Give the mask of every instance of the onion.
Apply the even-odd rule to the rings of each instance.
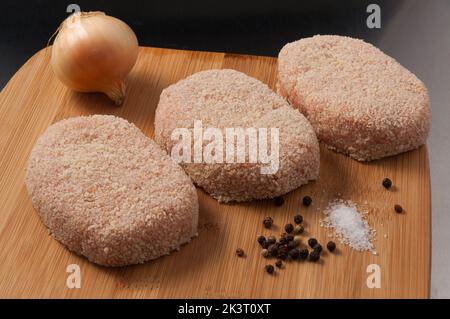
[[[119,19],[106,15],[102,12],[77,12],[68,17],[60,26],[52,48],[51,64],[54,72],[61,82],[73,90],[81,92],[103,92],[118,105],[122,104],[125,94],[125,88],[124,79],[133,67],[136,61],[138,53],[138,42],[136,36],[129,26]]]

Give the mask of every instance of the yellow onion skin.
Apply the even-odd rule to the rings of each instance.
[[[80,12],[69,16],[62,24],[52,47],[51,64],[54,72],[61,82],[71,89],[80,92],[103,92],[117,104],[122,104],[125,94],[125,85],[124,80],[135,64],[138,54],[138,42],[135,34],[127,24],[120,20],[100,12]]]

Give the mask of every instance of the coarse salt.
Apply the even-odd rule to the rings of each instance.
[[[372,241],[375,231],[369,227],[369,225],[363,213],[360,213],[357,209],[356,204],[350,201],[346,201],[338,200],[339,201],[332,202],[325,211],[326,218],[321,221],[321,226],[334,229],[336,236],[340,242],[351,247],[356,250],[361,251],[371,251],[372,253],[376,253]]]

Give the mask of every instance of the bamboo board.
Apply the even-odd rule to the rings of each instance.
[[[42,50],[30,59],[14,76],[0,94],[0,297],[101,298],[238,298],[242,297],[261,298],[427,298],[430,286],[431,217],[428,157],[426,146],[401,155],[369,163],[360,163],[321,147],[321,170],[320,179],[288,194],[283,207],[275,207],[271,201],[259,201],[243,204],[221,205],[198,189],[200,205],[199,236],[179,251],[142,265],[119,268],[99,267],[70,252],[51,238],[32,207],[24,185],[25,165],[32,147],[37,138],[50,124],[67,117],[100,113],[121,116],[134,123],[149,136],[153,136],[154,112],[162,89],[194,72],[212,68],[234,68],[255,77],[274,88],[276,80],[276,58],[150,48],[141,48],[137,64],[127,79],[128,87],[126,100],[122,107],[116,107],[102,94],[76,94],[62,86],[52,73],[49,63],[49,54]],[[280,234],[282,226],[298,212],[304,216],[306,229],[305,242],[309,236],[315,236],[323,245],[328,239],[329,231],[319,226],[319,220],[323,217],[322,210],[335,198],[349,199],[368,209],[368,221],[377,232],[375,245],[379,255],[358,252],[339,244],[337,254],[325,253],[320,263],[292,262],[272,276],[264,273],[264,265],[269,262],[261,257],[256,239],[257,235]],[[70,264],[79,264],[81,272],[81,289],[69,289],[66,284],[67,276],[66,267]],[[380,265],[381,288],[369,288],[366,283],[369,275],[366,271],[369,264]],[[263,217],[271,215],[275,221],[275,228],[271,231],[262,228]],[[394,181],[395,189],[387,192],[380,184],[386,175]],[[313,204],[307,208],[301,207],[301,199],[305,194],[313,197]],[[247,253],[245,259],[234,256],[236,247],[242,247]],[[398,202],[406,211],[405,215],[393,213],[393,207]]]

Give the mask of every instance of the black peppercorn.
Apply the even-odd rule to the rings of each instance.
[[[294,240],[294,236],[290,234],[289,235],[285,235],[287,236],[285,237],[288,243],[289,242],[290,242]]]
[[[263,221],[264,227],[267,228],[271,228],[271,227],[273,224],[273,219],[270,217],[266,217]]]
[[[294,216],[294,222],[297,224],[301,224],[303,222],[303,218],[302,215],[298,214],[299,215]]]
[[[294,226],[293,225],[289,223],[290,224],[286,224],[284,228],[287,233],[291,233],[294,229]]]
[[[277,256],[278,259],[285,260],[288,258],[288,253],[286,252],[279,252]]]
[[[239,257],[243,257],[244,255],[245,254],[243,249],[241,248],[237,248],[236,251],[236,255]]]
[[[275,264],[277,268],[282,268],[283,264],[283,261],[281,260],[277,260]]]
[[[319,253],[319,255],[322,251],[323,250],[322,245],[318,244],[314,246],[313,250]]]
[[[309,254],[309,253],[308,249],[304,248],[305,249],[301,249],[299,252],[299,258],[303,260],[307,259]]]
[[[314,238],[310,238],[308,241],[308,245],[312,248],[314,248],[318,243],[318,241]]]
[[[329,241],[327,244],[327,249],[331,252],[332,252],[336,249],[336,245],[333,241]]]
[[[263,249],[261,252],[261,255],[265,258],[271,257],[270,256],[270,254],[268,250],[267,249]]]
[[[283,236],[279,238],[279,243],[283,245],[286,244],[287,244],[288,241],[286,237]]]
[[[289,250],[288,245],[280,245],[278,248],[278,252],[282,252],[287,253]]]
[[[263,236],[261,235],[257,237],[257,240],[260,245],[263,246],[263,245],[266,240],[267,239]]]
[[[312,202],[312,198],[309,196],[304,196],[302,200],[303,201],[303,205],[306,206],[310,206]]]
[[[266,265],[265,268],[266,272],[270,274],[272,274],[274,271],[274,267],[271,265]]]
[[[313,262],[315,262],[319,260],[320,258],[320,253],[314,250],[315,251],[312,251],[309,255],[309,260]]]
[[[287,245],[283,245],[278,247],[277,257],[280,259],[285,260],[288,256],[288,250],[289,252]]]
[[[275,244],[276,243],[276,239],[275,236],[270,236],[267,238],[267,242],[269,243],[269,245]]]
[[[266,239],[261,246],[263,247],[261,248],[267,249],[270,245],[268,241]]]
[[[283,205],[284,203],[284,198],[282,196],[278,196],[274,198],[274,202],[275,206],[279,206],[278,207]]]
[[[396,213],[402,213],[403,211],[403,210],[402,206],[401,206],[397,204],[395,206],[394,204],[394,209]]]
[[[294,260],[298,259],[299,255],[300,255],[300,251],[296,248],[292,249],[291,249],[288,254],[289,254],[289,257]]]
[[[292,241],[288,243],[288,249],[291,250],[297,247],[298,245],[299,244],[294,241]]]
[[[385,189],[390,189],[392,185],[392,181],[388,178],[384,178],[382,182],[383,187],[387,188]]]
[[[268,247],[268,251],[271,256],[276,256],[278,253],[278,249],[277,245],[273,245],[275,244],[271,245]]]
[[[297,234],[302,234],[304,231],[304,227],[301,225],[297,225],[294,229],[294,233]]]

